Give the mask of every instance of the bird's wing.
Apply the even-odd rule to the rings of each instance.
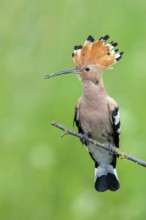
[[[75,114],[74,115],[73,126],[74,124],[75,123],[78,129],[78,132],[83,134],[84,133],[81,127],[80,121],[79,118],[79,109],[80,101],[80,97],[79,100],[78,100],[76,105],[75,108]]]
[[[109,106],[111,121],[113,129],[113,135],[114,143],[116,147],[119,147],[120,130],[120,113],[119,108],[117,104],[113,99],[109,97]]]
[[[81,126],[81,124],[79,118],[79,110],[80,102],[81,98],[78,99],[80,100],[78,100],[76,105],[75,108],[75,114],[74,115],[73,126],[74,124],[75,123],[78,129],[78,132],[82,134],[84,134],[84,132]],[[86,145],[87,147],[87,142],[84,140],[80,139],[81,143]],[[97,163],[90,152],[89,153],[91,157],[95,162],[97,168]]]
[[[114,142],[116,147],[119,147],[119,143],[120,133],[120,112],[118,107],[116,108],[112,111],[112,122],[114,134]]]

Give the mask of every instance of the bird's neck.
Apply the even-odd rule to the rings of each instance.
[[[103,96],[106,96],[107,94],[107,93],[104,87],[102,79],[100,79],[100,82],[99,80],[97,84],[96,84],[93,82],[89,80],[84,80],[82,81],[83,85],[83,95],[84,99],[88,100],[90,103],[93,99],[94,101],[98,99],[99,99]]]

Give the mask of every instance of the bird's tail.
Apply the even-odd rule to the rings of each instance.
[[[120,188],[120,186],[116,170],[112,165],[107,165],[107,167],[103,167],[99,166],[96,168],[95,169],[95,189],[100,192],[103,192],[107,190],[116,191]]]

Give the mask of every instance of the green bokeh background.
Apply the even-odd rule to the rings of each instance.
[[[57,220],[78,220],[95,219],[142,220],[146,218],[146,169],[125,160],[118,160],[118,170],[121,186],[121,190],[115,193],[108,192],[98,193],[94,190],[93,183],[94,168],[93,163],[84,147],[80,144],[79,140],[71,136],[60,138],[60,131],[50,126],[50,121],[55,120],[71,129],[75,129],[72,124],[76,100],[82,93],[81,83],[73,75],[44,80],[43,75],[55,71],[74,67],[71,56],[75,44],[83,44],[89,34],[93,35],[96,39],[105,34],[109,34],[111,38],[119,43],[119,49],[125,52],[122,60],[112,70],[105,72],[104,79],[106,88],[110,95],[118,101],[121,111],[122,132],[121,139],[121,146],[122,150],[146,160],[146,50],[146,1],[119,0],[115,1],[81,0],[43,1],[25,0],[0,0],[0,86],[1,90],[0,97],[0,137],[0,220],[44,220],[48,219]]]

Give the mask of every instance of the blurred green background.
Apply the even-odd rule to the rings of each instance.
[[[121,139],[121,149],[136,156],[146,160],[146,49],[146,1],[142,0],[137,1],[127,0],[108,1],[86,0],[52,0],[37,1],[31,0],[0,0],[0,86],[1,90],[0,97],[0,137],[0,220],[44,220],[48,219],[59,220],[74,220],[99,219],[137,220],[146,218],[146,169],[128,161],[119,159],[117,168],[121,185],[120,191],[116,192],[97,193],[93,188],[94,165],[87,152],[78,139],[71,136],[60,138],[61,131],[51,126],[50,122],[54,120],[69,128],[76,130],[72,124],[74,113],[74,106],[82,91],[81,84],[74,75],[59,77],[48,80],[43,79],[43,75],[62,69],[75,68],[71,56],[75,44],[83,44],[89,33],[97,39],[102,35],[109,34],[112,40],[118,41],[120,51],[125,51],[123,58],[119,63],[115,65],[113,70],[105,72],[104,79],[106,88],[110,95],[118,101],[121,111],[122,132]]]

